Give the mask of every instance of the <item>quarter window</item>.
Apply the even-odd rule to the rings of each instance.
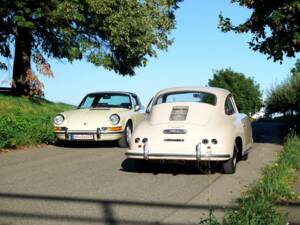
[[[153,100],[153,98],[151,98],[150,102],[148,104],[146,109],[146,113],[150,113],[151,108]]]
[[[134,107],[138,105],[139,105],[139,103],[137,99],[137,96],[132,96],[133,102]]]
[[[226,99],[225,106],[225,112],[227,115],[231,115],[235,113],[235,110],[232,103],[231,98],[229,95]]]

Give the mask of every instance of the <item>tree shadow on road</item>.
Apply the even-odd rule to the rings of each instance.
[[[166,224],[160,221],[160,218],[155,217],[151,219],[146,217],[144,218],[136,217],[136,207],[151,210],[161,210],[165,209],[178,210],[191,210],[196,211],[203,210],[207,211],[210,207],[216,211],[224,211],[228,209],[234,209],[234,206],[224,205],[200,204],[191,204],[167,202],[155,201],[151,202],[147,201],[131,200],[103,199],[92,198],[72,197],[30,194],[16,193],[0,193],[0,202],[9,201],[9,202],[16,201],[23,205],[27,205],[30,207],[25,209],[12,210],[11,208],[5,209],[0,206],[0,222],[7,218],[11,221],[18,221],[29,222],[26,224],[31,224],[33,220],[43,225],[43,221],[49,224],[49,220],[56,224],[70,223],[91,224],[120,225],[128,224],[129,225],[161,225]],[[62,205],[71,207],[67,214],[57,213],[49,211],[45,211],[37,207],[41,204],[48,204],[60,208]],[[99,207],[99,215],[77,214],[72,212],[71,208],[76,207],[84,211],[90,209],[88,208],[94,205]],[[119,218],[115,210],[121,207],[128,209],[132,209],[132,213],[128,216]],[[182,223],[171,222],[167,224],[172,225],[182,225]]]

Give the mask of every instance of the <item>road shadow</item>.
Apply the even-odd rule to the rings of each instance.
[[[140,219],[118,218],[115,212],[115,207],[125,207],[127,210],[132,207],[132,217],[135,218],[135,211],[136,207],[141,208],[155,209],[190,210],[196,210],[194,211],[212,209],[215,211],[224,211],[230,209],[235,209],[235,206],[221,205],[197,204],[186,204],[158,202],[119,200],[105,199],[90,198],[70,197],[58,196],[25,194],[13,193],[0,193],[0,202],[16,200],[22,204],[26,203],[31,206],[33,210],[24,209],[23,211],[19,211],[8,209],[0,209],[0,219],[9,218],[27,220],[36,220],[42,224],[43,224],[43,220],[48,222],[51,221],[60,223],[67,222],[87,224],[92,223],[111,225],[121,225],[125,224],[134,225],[159,225],[166,224],[159,221],[159,217],[152,220],[152,222],[148,217],[144,220]],[[62,207],[58,204],[64,205],[69,204],[75,204],[84,211],[88,205],[95,205],[99,207],[99,215],[91,216],[70,214],[66,215],[62,214],[50,213],[46,211],[37,210],[34,206],[36,202],[38,206],[40,203],[47,204],[57,204],[58,208]],[[174,223],[166,223],[172,225],[182,225],[182,223]]]
[[[221,165],[217,164],[208,166],[209,165],[196,165],[195,162],[187,163],[179,163],[181,162],[174,163],[166,162],[162,163],[158,161],[150,161],[130,159],[126,159],[122,162],[121,166],[121,170],[125,172],[136,173],[150,173],[155,175],[162,174],[171,174],[175,176],[180,174],[187,175],[203,175],[214,174],[218,172],[221,172]]]

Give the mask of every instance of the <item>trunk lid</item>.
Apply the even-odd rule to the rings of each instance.
[[[187,124],[191,124],[201,126],[207,125],[212,118],[213,118],[216,113],[216,106],[204,103],[195,103],[178,102],[174,103],[166,103],[155,105],[151,108],[150,122],[152,125],[165,124],[182,125]]]

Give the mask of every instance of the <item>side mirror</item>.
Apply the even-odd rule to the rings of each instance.
[[[138,111],[144,110],[144,106],[138,105],[136,105],[134,110],[137,112]]]
[[[134,112],[135,110],[136,112],[140,110],[140,105],[136,105],[134,108]]]

